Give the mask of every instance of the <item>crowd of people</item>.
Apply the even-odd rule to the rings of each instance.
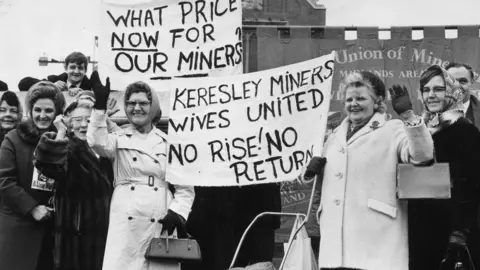
[[[124,89],[123,109],[128,121],[128,125],[120,126],[108,118],[119,110],[111,96],[109,78],[104,85],[97,71],[87,78],[87,57],[76,51],[65,58],[65,73],[41,79],[26,77],[19,82],[19,91],[27,91],[24,107],[14,91],[3,91],[0,100],[0,268],[5,269],[36,270],[45,269],[65,270],[107,269],[192,269],[223,270],[228,269],[241,236],[251,221],[261,212],[281,212],[280,185],[266,184],[243,187],[198,187],[170,184],[166,178],[167,135],[157,127],[163,111],[154,89],[144,82],[133,82]],[[480,185],[475,166],[480,163],[480,102],[470,94],[474,73],[469,65],[451,62],[447,67],[431,66],[422,74],[418,83],[424,107],[422,115],[414,114],[408,88],[396,84],[387,90],[381,78],[367,71],[353,73],[345,77],[342,88],[346,117],[325,142],[323,157],[313,157],[306,170],[305,179],[320,175],[322,191],[317,216],[321,234],[318,263],[321,269],[353,269],[376,270],[437,269],[448,264],[480,267],[479,198]],[[400,200],[397,196],[397,164],[404,163],[427,166],[433,162],[449,163],[452,182],[451,199]],[[236,263],[238,267],[273,261],[275,232],[280,225],[279,217],[265,217],[255,224],[245,240]],[[153,237],[185,237],[189,234],[198,241],[202,252],[202,262],[181,264],[176,261],[146,260],[145,253]],[[388,114],[386,101],[389,93],[397,119]],[[64,92],[76,98],[67,105]],[[0,90],[9,90],[6,83],[0,82]]]

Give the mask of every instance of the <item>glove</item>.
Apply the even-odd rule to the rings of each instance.
[[[166,216],[162,219],[158,221],[158,222],[162,224],[162,233],[161,231],[162,235],[164,231],[168,231],[168,235],[172,235],[176,227],[181,227],[184,225],[184,221],[182,217],[178,214],[171,210],[168,210],[168,212]]]
[[[409,96],[407,88],[405,86],[401,87],[400,85],[393,85],[389,90],[392,100],[392,104],[393,108],[398,115],[399,115],[409,110],[412,110],[412,103]]]
[[[110,89],[110,82],[109,77],[107,77],[105,86],[101,83],[98,72],[93,70],[90,80],[93,92],[94,92],[96,101],[95,102],[94,108],[100,110],[106,110],[107,108],[107,104],[109,95],[111,90]]]
[[[323,170],[325,166],[327,160],[323,157],[313,157],[308,166],[304,175],[305,178],[311,178],[318,174],[322,173]]]
[[[456,230],[454,230],[451,234],[449,240],[449,245],[450,249],[457,250],[462,251],[460,250],[465,250],[467,246],[467,240],[466,236],[463,232]]]

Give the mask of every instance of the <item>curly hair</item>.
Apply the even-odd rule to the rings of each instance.
[[[350,87],[354,87],[356,88],[361,87],[365,87],[368,89],[371,96],[375,101],[378,106],[374,111],[376,112],[385,113],[387,110],[387,106],[385,102],[386,93],[386,89],[384,84],[382,80],[376,75],[370,72],[366,71],[352,73],[346,76],[341,84],[340,91],[344,100],[346,90]]]
[[[55,108],[55,114],[57,115],[62,114],[64,108],[66,104],[66,101],[64,96],[58,87],[53,83],[46,81],[41,81],[31,86],[25,97],[25,109],[29,116],[31,116],[31,112],[34,105],[39,99],[50,99],[53,101]]]

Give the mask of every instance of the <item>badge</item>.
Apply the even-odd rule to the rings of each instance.
[[[53,191],[55,180],[47,177],[42,174],[39,174],[37,169],[35,168],[34,168],[31,187],[33,189],[45,191]]]

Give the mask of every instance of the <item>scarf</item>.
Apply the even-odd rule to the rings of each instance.
[[[423,118],[431,134],[433,134],[445,127],[450,125],[456,122],[459,118],[464,116],[463,107],[463,101],[462,99],[464,92],[459,84],[452,75],[449,74],[445,69],[441,68],[442,70],[445,83],[446,90],[444,104],[442,111],[435,113],[429,111],[428,107],[422,97],[422,99],[424,110],[423,114]]]

